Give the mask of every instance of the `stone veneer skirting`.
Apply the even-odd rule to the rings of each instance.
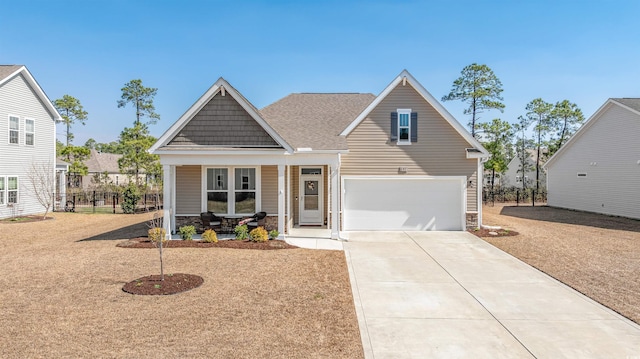
[[[202,222],[199,216],[176,216],[176,231],[181,227],[187,225],[193,225],[196,229],[198,233],[202,233],[203,229]],[[265,219],[265,229],[268,231],[277,230],[278,226],[278,216],[267,216]],[[222,222],[222,227],[231,227],[231,232],[235,226],[240,219],[232,218],[228,219],[224,218]]]
[[[466,228],[469,229],[473,229],[478,228],[478,213],[476,212],[467,212],[466,215]]]

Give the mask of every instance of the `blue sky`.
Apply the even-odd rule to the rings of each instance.
[[[610,97],[640,97],[640,28],[636,15],[640,13],[640,2],[636,0],[584,1],[329,1],[197,1],[128,0],[39,1],[24,0],[5,2],[0,13],[0,64],[25,64],[52,100],[68,94],[79,99],[90,116],[86,126],[74,125],[75,144],[82,145],[89,137],[103,143],[116,140],[123,127],[133,125],[134,113],[131,107],[117,108],[122,86],[132,79],[141,78],[146,86],[159,88],[154,104],[162,119],[150,129],[158,137],[191,106],[221,75],[260,109],[292,92],[369,92],[377,94],[404,69],[409,70],[438,100],[447,93],[463,67],[475,62],[489,65],[503,83],[505,112],[491,111],[480,115],[483,121],[498,117],[513,123],[522,114],[527,103],[538,96],[551,103],[567,99],[578,104],[588,117]],[[444,106],[464,125],[469,121],[460,102],[443,102]],[[58,128],[58,138],[64,142],[63,129]]]

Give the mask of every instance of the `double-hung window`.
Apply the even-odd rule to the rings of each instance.
[[[218,214],[239,215],[248,215],[256,212],[257,184],[257,177],[256,168],[208,168],[206,171],[206,184],[207,210]]]
[[[236,214],[253,214],[256,209],[256,168],[235,168],[235,201],[234,206]]]
[[[0,175],[0,205],[4,205],[5,203],[5,191],[6,187],[5,182],[5,177],[1,177]]]
[[[398,143],[410,143],[410,118],[411,110],[403,109],[398,109]]]
[[[207,210],[211,212],[223,214],[224,213],[229,213],[228,198],[228,168],[209,168],[207,171]]]
[[[418,141],[418,113],[414,112],[410,109],[398,109],[397,111],[391,112],[390,137],[390,142],[400,145],[407,145]]]
[[[7,194],[8,199],[8,203],[18,203],[18,177],[8,177]]]
[[[35,133],[34,134],[35,130],[34,120],[32,119],[25,119],[25,144],[28,145],[32,146],[34,145]]]
[[[19,142],[19,122],[20,122],[18,117],[10,116],[9,117],[9,143],[12,144],[18,144]]]

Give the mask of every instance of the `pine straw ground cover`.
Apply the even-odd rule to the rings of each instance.
[[[640,221],[636,220],[554,208],[543,206],[539,207],[503,205],[496,204],[495,207],[483,206],[483,223],[489,225],[496,225],[518,231],[519,235],[511,237],[483,237],[484,240],[568,285],[597,301],[640,324]]]
[[[54,220],[31,223],[0,223],[0,271],[0,308],[0,354],[4,358],[47,357],[152,357],[175,358],[191,357],[226,358],[307,358],[311,357],[356,358],[364,356],[343,252],[300,249],[272,250],[251,250],[216,248],[168,248],[164,253],[166,273],[188,273],[204,277],[201,287],[177,295],[161,296],[137,296],[122,292],[122,286],[133,279],[159,273],[157,249],[133,249],[115,247],[121,240],[146,234],[147,214],[132,215],[54,213]]]

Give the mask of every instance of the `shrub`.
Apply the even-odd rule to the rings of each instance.
[[[162,240],[162,242],[166,242],[166,230],[163,228],[159,227],[155,227],[148,230],[148,239],[154,243],[157,243]]]
[[[204,242],[211,243],[217,243],[218,241],[218,239],[215,231],[211,229],[206,229],[202,235],[202,239]]]
[[[125,189],[123,193],[123,200],[121,204],[122,209],[125,214],[131,214],[135,213],[136,208],[137,204],[141,197],[138,187],[133,183],[129,183]]]
[[[234,228],[234,232],[236,236],[236,240],[243,240],[247,239],[249,234],[247,225],[238,225]]]
[[[251,241],[256,242],[264,242],[268,241],[268,232],[262,227],[257,227],[250,232]]]
[[[196,230],[194,226],[192,225],[187,225],[179,228],[179,232],[180,236],[183,240],[192,240],[192,235],[196,234]]]
[[[275,230],[271,230],[269,233],[269,238],[272,239],[277,239],[280,233],[278,232],[280,231]]]

